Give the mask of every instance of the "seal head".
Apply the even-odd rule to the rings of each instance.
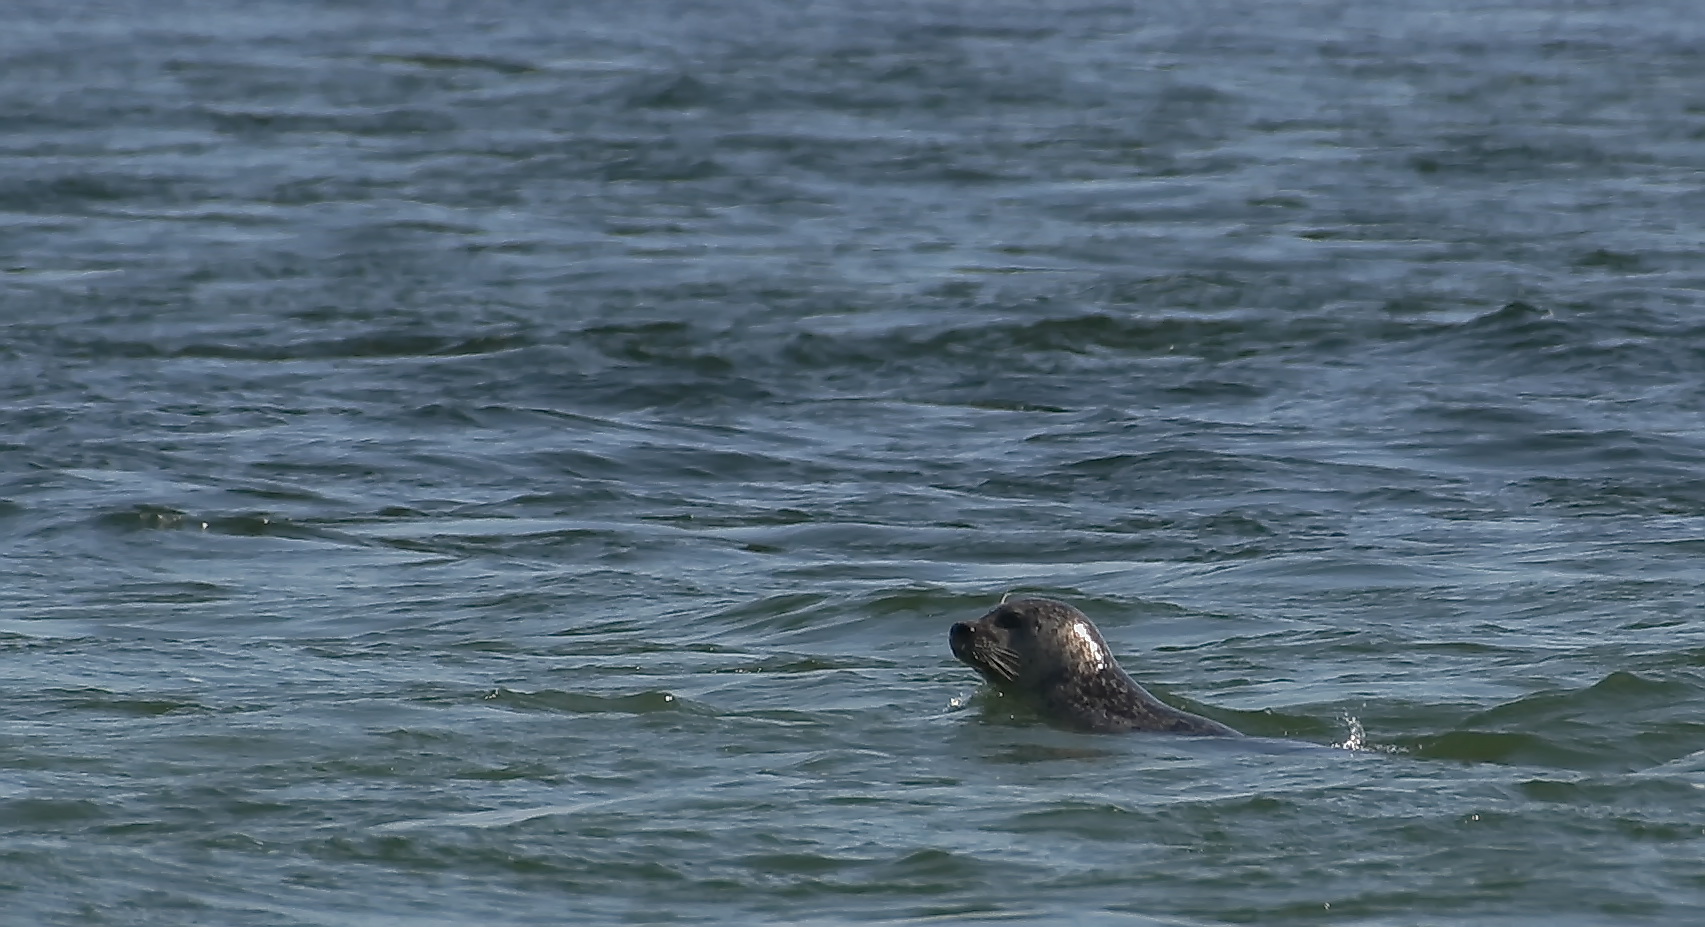
[[[957,622],[950,627],[949,642],[955,657],[975,669],[1000,692],[1033,703],[1048,720],[1062,727],[1087,732],[1151,731],[1210,736],[1238,736],[1238,732],[1221,723],[1168,706],[1147,692],[1118,665],[1101,634],[1081,611],[1064,603],[1039,597],[1007,601],[974,622]]]

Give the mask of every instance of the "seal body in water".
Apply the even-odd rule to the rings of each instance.
[[[1240,736],[1238,732],[1218,722],[1165,705],[1134,681],[1116,662],[1102,635],[1081,611],[1064,603],[1039,597],[1006,601],[975,622],[953,623],[948,639],[955,657],[974,668],[998,690],[1036,705],[1048,720],[1065,728],[1088,732],[1150,731],[1209,736]]]

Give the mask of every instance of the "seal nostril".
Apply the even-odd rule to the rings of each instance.
[[[971,634],[971,627],[965,622],[956,622],[950,628],[950,638],[961,638]]]

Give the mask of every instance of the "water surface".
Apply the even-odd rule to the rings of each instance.
[[[9,578],[0,626],[9,721],[0,731],[0,903],[19,924],[327,925],[632,923],[1679,924],[1705,916],[1705,648],[1698,563],[1705,546],[1700,140],[1705,137],[1705,25],[1682,3],[945,3],[176,3],[19,6],[0,40],[0,536]],[[1237,742],[1055,732],[992,697],[947,653],[946,630],[1013,591],[1058,596],[1094,616],[1129,670],[1163,696],[1258,736]]]

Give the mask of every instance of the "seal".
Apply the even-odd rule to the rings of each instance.
[[[1061,602],[1038,597],[1007,601],[974,622],[957,622],[950,627],[949,642],[953,655],[976,670],[999,691],[1035,705],[1050,722],[1069,729],[1097,733],[1151,731],[1203,736],[1242,736],[1237,731],[1219,722],[1171,707],[1152,696],[1118,665],[1100,632],[1080,610]]]

